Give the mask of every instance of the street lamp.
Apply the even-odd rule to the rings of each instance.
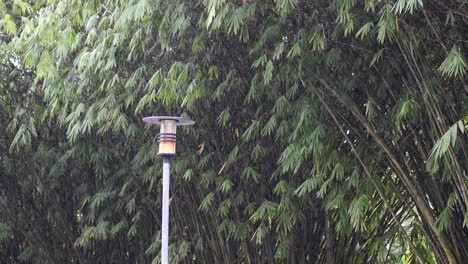
[[[156,124],[160,125],[160,132],[158,136],[159,146],[158,156],[163,156],[163,185],[162,208],[162,232],[161,263],[164,264],[168,264],[168,246],[169,224],[169,186],[170,180],[169,176],[170,164],[170,157],[175,155],[176,151],[176,132],[177,126],[192,125],[196,122],[192,120],[186,119],[180,117],[166,116],[152,116],[143,118],[144,123]]]

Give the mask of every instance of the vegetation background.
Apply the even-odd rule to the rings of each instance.
[[[468,91],[466,54],[468,49],[468,3],[464,0],[233,0],[122,0],[68,0],[0,1],[0,263],[155,263],[159,262],[161,161],[157,155],[156,126],[145,126],[141,117],[157,114],[181,115],[197,121],[195,127],[181,129],[177,156],[172,163],[170,256],[175,263],[466,263],[468,243]]]

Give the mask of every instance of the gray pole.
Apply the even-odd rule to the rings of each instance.
[[[169,225],[169,195],[170,173],[169,174],[170,166],[170,162],[169,164],[170,158],[167,156],[163,156],[163,185],[162,208],[162,237],[161,260],[161,264],[168,264],[168,247]]]

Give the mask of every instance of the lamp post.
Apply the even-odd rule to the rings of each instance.
[[[192,120],[186,119],[180,117],[166,116],[152,116],[143,118],[144,123],[156,124],[160,125],[160,132],[158,136],[159,147],[158,156],[163,156],[163,185],[162,208],[162,233],[161,262],[163,264],[168,264],[168,247],[169,225],[169,189],[170,177],[169,173],[170,169],[170,157],[175,155],[176,151],[176,132],[177,126],[192,125],[196,122]]]

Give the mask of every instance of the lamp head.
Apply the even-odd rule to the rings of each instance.
[[[151,116],[143,118],[143,121],[146,123],[156,124],[160,125],[160,133],[158,134],[159,150],[158,155],[163,156],[170,156],[175,155],[176,151],[176,134],[177,126],[189,125],[193,125],[195,122],[192,120],[179,117],[167,116]]]

